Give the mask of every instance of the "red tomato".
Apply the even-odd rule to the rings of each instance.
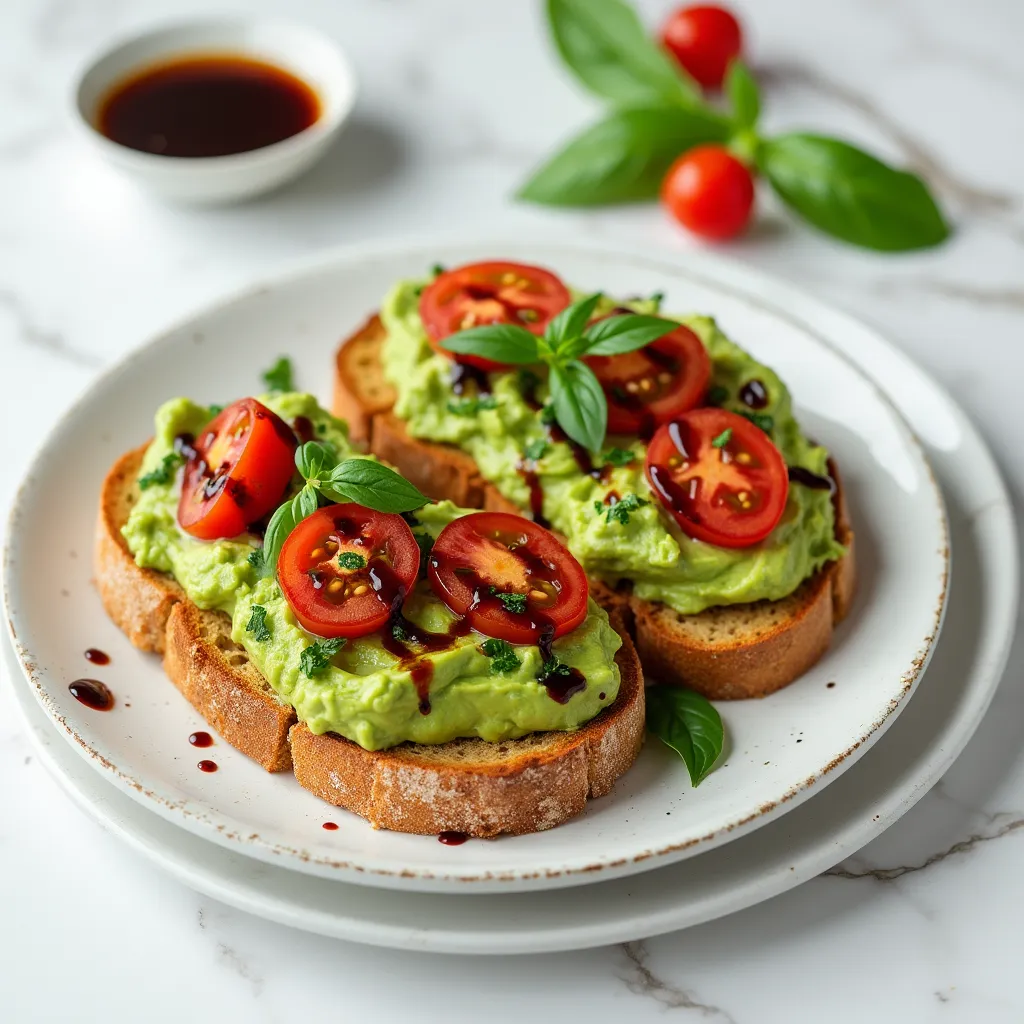
[[[281,502],[295,470],[293,459],[297,444],[294,433],[283,420],[255,399],[246,398],[224,409],[204,430],[199,438],[181,446],[188,455],[178,513],[179,524],[189,534],[205,540],[235,537],[270,512]]]
[[[649,485],[688,536],[719,546],[733,548],[752,546],[769,535],[781,518],[787,502],[789,481],[785,461],[766,433],[744,417],[722,409],[707,407],[692,411],[661,427],[650,441],[645,468]]]
[[[614,434],[650,433],[653,428],[700,404],[707,389],[711,373],[711,363],[703,343],[688,327],[680,326],[669,334],[636,351],[613,356],[596,356],[583,359],[594,371],[605,392],[608,406],[607,431]]]
[[[738,21],[728,10],[711,4],[679,8],[672,14],[662,29],[662,43],[694,79],[705,88],[717,89],[722,85],[730,62],[741,54],[742,47],[742,33]]]
[[[754,183],[751,173],[743,163],[721,146],[705,145],[691,149],[674,162],[664,180],[661,189],[661,201],[677,220],[694,233],[710,239],[721,240],[731,238],[743,230],[749,219],[754,201]]]
[[[586,618],[589,589],[584,571],[572,554],[546,529],[519,516],[497,512],[478,512],[457,519],[444,528],[436,540],[429,559],[428,578],[434,591],[454,613],[466,616],[471,627],[478,632],[519,645],[543,644],[576,628]]]
[[[535,335],[541,335],[552,317],[571,303],[571,295],[559,278],[544,269],[517,263],[495,261],[467,265],[441,274],[423,290],[420,300],[420,312],[424,327],[433,349],[451,358],[456,357],[437,343],[455,332],[476,326],[509,322],[525,328]],[[488,371],[504,369],[504,365],[481,356],[459,355],[459,361]]]
[[[409,527],[401,515],[380,513],[353,502],[323,507],[299,523],[284,541],[278,561],[278,582],[301,627],[312,633],[326,638],[359,637],[382,628],[415,585],[420,565],[420,549]]]

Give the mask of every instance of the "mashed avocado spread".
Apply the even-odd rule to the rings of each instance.
[[[424,280],[399,281],[383,302],[381,316],[388,335],[383,351],[384,373],[397,391],[396,411],[412,436],[456,445],[475,458],[483,476],[520,507],[529,508],[531,494],[517,467],[532,443],[544,453],[536,461],[536,474],[543,490],[543,514],[589,573],[613,585],[620,579],[632,580],[634,594],[643,599],[662,602],[682,614],[696,614],[712,606],[786,597],[823,565],[844,553],[834,536],[834,512],[829,492],[791,485],[788,506],[775,530],[762,543],[743,549],[725,549],[687,537],[661,507],[644,478],[645,444],[635,439],[610,439],[606,446],[632,450],[635,456],[627,465],[614,466],[604,481],[582,474],[567,443],[548,443],[541,413],[525,401],[520,373],[508,372],[491,375],[493,403],[454,402],[450,381],[451,361],[430,349],[417,309]],[[777,375],[727,338],[709,317],[668,317],[690,327],[706,345],[713,364],[712,391],[721,407],[740,413],[751,412],[738,396],[748,381],[761,381],[768,398],[758,414],[770,417],[770,435],[789,467],[802,467],[818,475],[827,474],[827,450],[806,440],[792,414],[790,394]],[[625,517],[609,517],[594,508],[610,491],[624,497],[633,494],[648,501]],[[608,303],[595,314],[607,313],[613,305],[625,305],[639,312],[653,312],[652,302]],[[533,394],[543,403],[548,394],[543,379]],[[607,460],[604,454],[594,459],[595,467]],[[626,458],[619,450],[614,461]]]
[[[427,715],[420,711],[420,698],[408,667],[384,649],[378,633],[348,641],[326,669],[311,676],[302,670],[302,652],[318,639],[299,627],[275,580],[262,577],[249,560],[259,541],[249,537],[209,542],[197,541],[180,530],[176,516],[181,479],[154,483],[143,489],[122,532],[138,565],[171,573],[198,607],[225,611],[232,619],[232,638],[243,646],[256,666],[314,733],[335,732],[372,751],[404,742],[441,743],[461,736],[500,742],[536,731],[576,729],[615,701],[620,679],[614,656],[621,643],[603,610],[590,600],[587,618],[575,631],[553,642],[553,655],[586,676],[586,687],[563,704],[553,699],[538,679],[543,661],[538,647],[512,647],[518,665],[483,654],[483,637],[473,634],[456,638],[448,649],[419,656],[432,664]],[[180,397],[164,404],[155,415],[155,437],[144,457],[140,477],[158,470],[174,449],[174,438],[183,433],[197,435],[212,417],[211,410]],[[324,411],[310,394],[290,393],[262,396],[260,400],[289,423],[301,416],[311,421],[317,439],[334,446],[340,458],[354,455],[344,424]],[[444,632],[455,617],[422,580],[405,604],[405,616],[414,623],[435,632]],[[436,537],[445,525],[468,512],[444,501],[416,511],[414,532]],[[263,606],[269,639],[259,640],[247,628],[255,605]]]

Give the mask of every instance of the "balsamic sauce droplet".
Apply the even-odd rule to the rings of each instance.
[[[452,846],[462,845],[470,837],[466,834],[458,831],[442,831],[437,837],[439,842],[445,845]]]
[[[189,743],[195,747],[204,748],[211,746],[214,742],[212,736],[208,733],[204,731],[197,731],[189,736]]]
[[[84,653],[84,657],[91,663],[102,666],[108,665],[111,659],[108,654],[101,650],[96,648],[89,648]]]
[[[332,831],[339,829],[339,825],[332,821],[327,821],[322,824],[322,828],[325,830]]]
[[[751,409],[764,409],[769,403],[769,395],[763,382],[757,379],[752,379],[743,385],[739,393],[740,400]]]
[[[74,680],[69,686],[69,693],[82,704],[94,710],[103,711],[110,711],[114,705],[114,698],[112,693],[105,684],[97,680],[86,678]]]
[[[827,490],[833,494],[835,490],[835,482],[830,478],[816,474],[802,467],[788,467],[788,477],[791,482],[798,483],[812,489]]]
[[[213,760],[202,760],[198,762],[197,766],[202,772],[209,773],[215,772],[218,770],[218,766]]]

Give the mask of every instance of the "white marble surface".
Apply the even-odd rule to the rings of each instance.
[[[313,937],[258,920],[196,895],[140,860],[76,811],[32,756],[5,688],[0,695],[0,860],[4,926],[0,935],[0,1019],[5,1021],[350,1020],[532,1019],[766,1021],[1024,1021],[1024,995],[1018,987],[1024,895],[1018,869],[1024,849],[1023,650],[1015,649],[1001,690],[981,730],[938,788],[858,857],[795,891],[725,920],[643,943],[539,958],[468,959],[386,952]],[[200,212],[164,208],[133,191],[81,148],[67,124],[68,93],[75,67],[111,35],[210,6],[200,0],[6,0],[0,13],[0,506],[8,505],[33,441],[97,372],[165,323],[300,254],[342,242],[450,228],[560,228],[678,248],[694,244],[651,207],[562,214],[516,206],[508,195],[532,163],[596,110],[553,61],[535,1],[501,5],[490,0],[257,0],[218,7],[287,13],[331,29],[349,50],[364,86],[355,121],[335,151],[308,176],[274,196],[237,208]],[[838,246],[792,223],[765,201],[756,229],[726,252],[786,276],[881,327],[951,389],[987,435],[1019,503],[1024,474],[1019,417],[1024,375],[1024,78],[1019,57],[1024,7],[1015,0],[763,0],[744,4],[768,105],[767,127],[809,126],[850,135],[927,172],[957,224],[956,238],[936,252],[888,259]],[[655,0],[643,6],[653,22],[668,5]]]

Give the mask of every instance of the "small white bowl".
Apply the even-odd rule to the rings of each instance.
[[[351,65],[336,43],[324,34],[313,29],[281,21],[228,19],[182,23],[149,31],[116,44],[93,61],[79,77],[74,94],[75,119],[84,129],[85,137],[105,159],[142,186],[165,199],[193,203],[223,203],[247,198],[274,188],[302,173],[324,154],[350,114],[356,98],[356,81]],[[241,55],[277,65],[309,84],[318,95],[322,113],[310,127],[275,144],[227,156],[184,158],[147,153],[113,142],[97,129],[99,106],[112,87],[137,70],[177,56]]]

